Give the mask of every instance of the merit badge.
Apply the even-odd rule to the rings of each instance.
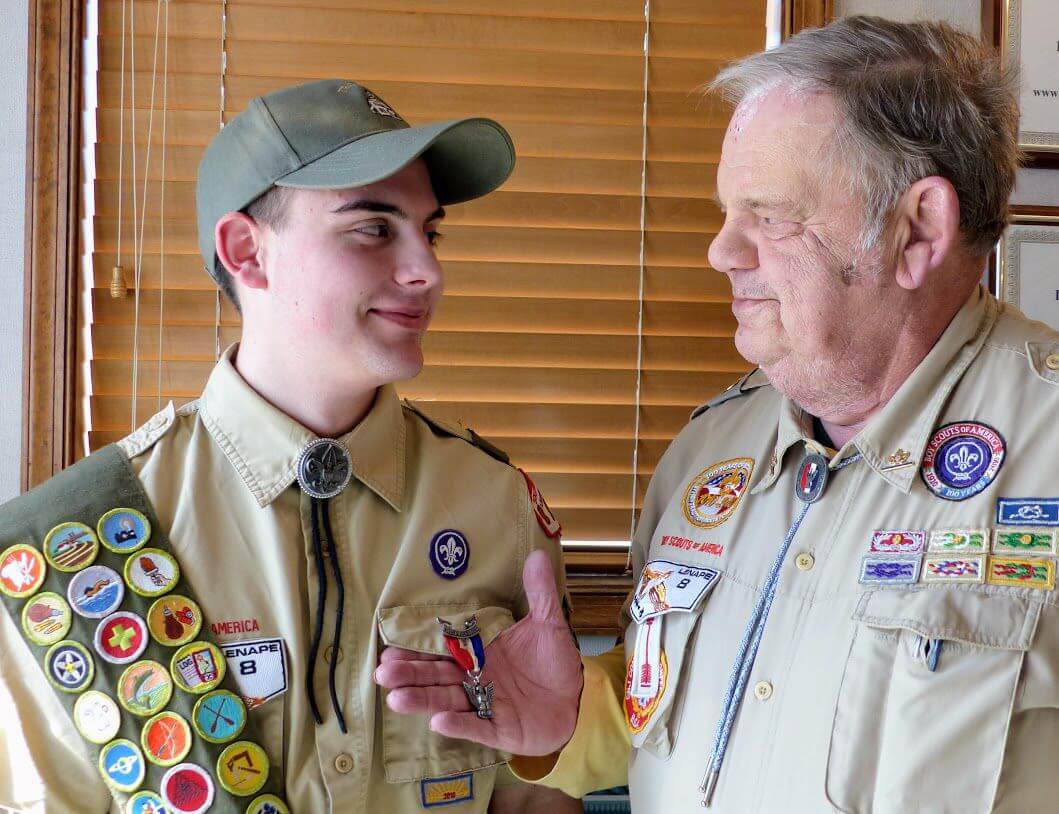
[[[445,806],[475,799],[474,798],[473,772],[448,777],[423,779],[420,784],[421,805],[426,808]]]
[[[539,525],[547,537],[554,539],[560,537],[562,529],[560,523],[553,513],[533,481],[527,473],[519,469],[525,480],[528,490],[530,502]]]
[[[926,486],[937,496],[954,501],[964,500],[981,492],[992,482],[1002,465],[1005,454],[1005,442],[997,431],[983,424],[975,422],[958,422],[946,425],[936,430],[926,448],[922,463],[921,475]]]
[[[946,529],[942,530],[931,530],[929,539],[928,551],[935,552],[948,552],[987,553],[989,546],[989,531],[982,529]]]
[[[0,591],[13,598],[23,598],[31,595],[37,591],[43,583],[46,575],[46,567],[43,555],[35,547],[25,544],[17,544],[6,549],[0,556]]]
[[[269,772],[269,760],[264,750],[258,744],[248,741],[238,741],[227,746],[217,758],[216,771],[219,783],[229,793],[239,796],[249,796],[258,792],[266,782]]]
[[[73,693],[79,692],[90,684],[94,675],[94,663],[90,653],[81,643],[71,640],[64,640],[52,646],[45,655],[45,669],[48,679],[54,686],[63,691]]]
[[[282,694],[287,690],[287,664],[283,640],[279,638],[234,642],[221,645],[221,649],[247,707],[253,709]]]
[[[457,628],[444,619],[437,618],[437,622],[441,625],[446,646],[455,661],[467,674],[470,680],[462,683],[469,702],[476,711],[479,718],[486,719],[492,718],[492,704],[494,700],[494,688],[492,682],[482,685],[481,674],[485,666],[485,654],[476,617],[472,616],[463,623],[462,628]]]
[[[81,616],[91,619],[100,619],[116,611],[124,598],[124,585],[121,579],[113,569],[102,565],[93,565],[77,573],[70,581],[67,587],[67,597],[73,610]]]
[[[169,554],[156,548],[146,548],[127,558],[124,568],[125,579],[131,589],[140,596],[149,597],[159,596],[171,590],[179,580],[180,570],[176,560]]]
[[[641,732],[648,724],[665,692],[668,672],[668,661],[663,650],[660,656],[659,688],[656,695],[649,699],[640,699],[631,694],[633,683],[633,663],[630,659],[625,684],[624,709],[629,731],[634,734]]]
[[[192,763],[181,763],[167,770],[161,782],[161,793],[166,809],[166,814],[202,814],[210,808],[214,800],[215,790],[213,781],[207,772],[199,766]]]
[[[663,560],[653,560],[645,565],[636,589],[629,611],[632,619],[639,624],[646,619],[673,611],[692,611],[720,578],[720,572],[714,569],[691,566]]]
[[[120,792],[130,793],[137,790],[144,780],[146,769],[144,758],[138,747],[132,741],[122,738],[111,741],[102,748],[99,757],[99,769],[105,781],[114,789]]]
[[[874,531],[870,546],[869,553],[889,553],[918,554],[922,552],[925,546],[926,535],[925,531]]]
[[[985,576],[985,556],[956,557],[949,555],[928,555],[924,560],[921,577],[923,583],[983,583]]]
[[[167,814],[161,796],[152,791],[139,791],[130,797],[124,810],[124,814]]]
[[[171,661],[171,672],[178,686],[185,691],[194,694],[203,694],[216,688],[225,676],[225,660],[219,649],[212,643],[197,641],[185,645],[176,651]]]
[[[1048,559],[991,556],[988,562],[987,583],[997,585],[1050,590],[1054,588],[1055,568],[1055,561]]]
[[[190,750],[192,743],[191,728],[183,717],[173,711],[164,711],[151,718],[144,724],[141,734],[141,746],[147,759],[158,766],[167,767],[172,766],[184,759]]]
[[[828,459],[822,454],[811,452],[804,456],[797,472],[794,487],[796,497],[804,503],[814,503],[821,498],[826,486],[830,472]]]
[[[50,531],[45,538],[43,546],[44,555],[48,562],[59,571],[68,572],[75,572],[91,564],[99,553],[99,542],[93,530],[83,523],[75,522],[67,522],[57,526]]]
[[[23,629],[27,637],[37,645],[49,646],[63,639],[71,628],[72,616],[69,605],[60,595],[50,592],[43,592],[30,599],[23,607],[21,616]]]
[[[76,728],[85,739],[95,744],[102,745],[116,737],[120,728],[121,719],[120,710],[116,702],[104,693],[94,690],[90,690],[77,697],[72,716]]]
[[[919,575],[921,560],[920,555],[890,554],[870,554],[863,558],[859,580],[863,584],[911,584],[917,582]]]
[[[111,551],[120,554],[129,554],[143,547],[150,538],[151,530],[150,523],[144,515],[136,510],[125,508],[116,508],[105,513],[97,525],[97,534],[102,544]]]
[[[997,502],[997,525],[1010,525],[1059,526],[1059,498],[999,498]]]
[[[993,545],[993,553],[1002,554],[1056,556],[1056,535],[1054,529],[996,529]]]
[[[115,664],[126,664],[136,660],[143,653],[148,641],[148,633],[146,625],[142,618],[132,612],[119,611],[103,619],[97,626],[94,639],[95,650],[107,662]]]
[[[242,700],[232,692],[222,689],[206,694],[196,702],[192,716],[192,724],[197,734],[210,743],[226,743],[239,735],[245,726],[247,715],[247,709]]]
[[[133,714],[142,717],[152,716],[166,707],[172,696],[173,683],[169,674],[162,665],[155,661],[145,660],[133,664],[126,668],[119,679],[117,685],[118,700],[122,707]]]
[[[713,528],[725,522],[733,514],[748,486],[754,465],[753,458],[736,458],[717,463],[701,471],[690,483],[685,492],[683,500],[683,512],[687,521],[700,528]]]
[[[149,609],[147,616],[147,623],[152,637],[161,644],[167,646],[179,646],[196,638],[202,625],[202,616],[200,608],[192,599],[179,595],[169,595],[156,600]]]
[[[331,439],[317,439],[306,446],[300,454],[296,467],[296,475],[297,481],[302,490],[311,497],[318,499],[329,499],[341,493],[349,483],[352,475],[351,457],[345,447]]]
[[[466,537],[459,531],[450,529],[437,532],[430,541],[429,552],[430,563],[435,573],[446,579],[456,579],[466,571],[469,563],[469,544]]]
[[[246,811],[246,814],[290,814],[290,810],[284,802],[278,796],[271,794],[265,794],[257,797],[251,802]]]

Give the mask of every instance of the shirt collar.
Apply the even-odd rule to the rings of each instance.
[[[264,508],[296,480],[297,462],[303,448],[319,437],[269,403],[250,387],[235,368],[233,360],[238,345],[233,345],[223,355],[211,374],[199,402],[199,413],[207,430],[236,470],[259,505]],[[405,452],[405,426],[402,409],[392,384],[379,387],[371,410],[350,432],[337,439],[350,453],[353,475],[396,510],[400,510],[403,496]]]

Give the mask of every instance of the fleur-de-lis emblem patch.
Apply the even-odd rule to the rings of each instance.
[[[435,534],[430,542],[429,557],[433,570],[441,577],[447,579],[456,579],[466,571],[469,561],[470,550],[468,540],[461,532],[451,529],[446,529]]]

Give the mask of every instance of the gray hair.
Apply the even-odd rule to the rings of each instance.
[[[727,66],[707,87],[736,105],[753,100],[778,87],[829,93],[839,107],[836,141],[848,163],[853,181],[865,204],[864,249],[876,243],[901,195],[917,180],[934,175],[946,178],[954,187],[960,202],[960,228],[968,248],[975,254],[987,254],[1006,226],[1009,199],[1021,155],[1017,145],[1018,111],[1015,74],[1004,69],[994,51],[969,35],[940,22],[900,23],[870,16],[850,16],[821,28],[803,31],[774,50],[756,54]]]

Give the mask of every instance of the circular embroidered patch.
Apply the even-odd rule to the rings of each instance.
[[[429,557],[432,568],[438,575],[446,579],[455,579],[462,575],[468,567],[470,554],[467,538],[457,530],[448,529],[437,532],[432,538],[429,548]]]
[[[122,707],[133,714],[142,717],[154,715],[166,707],[172,697],[173,683],[170,675],[163,665],[151,660],[143,660],[135,663],[126,668],[119,679],[117,685],[118,700]]]
[[[625,715],[630,732],[634,734],[641,732],[648,724],[665,692],[668,673],[668,663],[666,655],[662,650],[658,693],[651,699],[645,701],[631,695],[632,681],[632,659],[628,665],[625,685],[624,704]]]
[[[201,629],[202,619],[200,608],[192,599],[179,595],[169,595],[156,600],[152,605],[147,616],[147,623],[152,637],[161,644],[167,646],[178,646],[195,639]]]
[[[57,643],[48,650],[45,657],[46,674],[50,682],[60,690],[72,693],[80,692],[90,684],[94,675],[94,662],[88,649],[78,642],[71,640],[65,640]]]
[[[290,810],[282,799],[272,794],[264,794],[254,799],[250,804],[246,810],[246,814],[290,814]]]
[[[720,462],[701,471],[690,483],[685,492],[683,502],[683,512],[687,521],[700,528],[713,528],[725,522],[733,514],[748,486],[754,465],[753,458],[737,458]]]
[[[97,557],[99,549],[99,542],[93,530],[83,523],[75,522],[67,522],[57,526],[50,531],[45,538],[43,546],[44,555],[50,565],[63,572],[75,572],[90,565]]]
[[[154,764],[165,767],[170,767],[183,760],[191,749],[192,737],[190,726],[183,717],[173,711],[164,711],[151,718],[144,724],[141,734],[141,745],[146,758]]]
[[[238,741],[227,746],[218,757],[216,765],[217,778],[223,789],[236,796],[249,796],[258,793],[267,780],[269,769],[269,760],[266,753],[258,744],[248,741]]]
[[[244,702],[235,694],[227,690],[221,689],[206,694],[196,702],[192,716],[192,725],[198,735],[208,742],[220,744],[229,742],[240,734],[246,724],[247,712]]]
[[[116,702],[104,693],[94,690],[89,690],[78,696],[73,711],[73,720],[76,728],[85,739],[95,744],[104,744],[116,737],[120,728],[121,719],[120,710]]]
[[[219,648],[211,643],[200,641],[195,641],[180,647],[173,656],[171,662],[171,673],[177,685],[184,691],[195,694],[203,694],[216,688],[224,678],[226,667],[226,662]]]
[[[97,534],[103,545],[114,553],[129,554],[143,547],[150,540],[151,528],[150,523],[144,515],[136,510],[125,508],[115,508],[104,514],[97,524]]]
[[[927,445],[922,462],[921,475],[925,484],[934,494],[947,500],[960,501],[982,492],[994,479],[1002,466],[1005,455],[1005,442],[1001,435],[991,427],[977,422],[955,422],[937,429]]]
[[[72,619],[70,608],[65,599],[58,594],[51,592],[43,592],[30,599],[23,607],[21,616],[23,629],[27,637],[37,645],[49,646],[62,640],[70,630]]]
[[[214,799],[215,789],[213,782],[208,773],[200,766],[190,763],[181,763],[169,769],[162,778],[161,793],[168,814],[202,814],[210,808]]]
[[[146,597],[160,596],[171,590],[179,580],[180,570],[176,560],[168,553],[156,548],[146,548],[127,558],[124,568],[125,579],[129,586],[136,594]]]
[[[560,523],[548,505],[537,487],[528,474],[520,469],[521,473],[526,481],[530,502],[539,525],[547,537],[554,539],[560,537],[562,529]]]
[[[125,814],[167,814],[163,801],[160,795],[153,791],[139,791],[129,799],[124,810]]]
[[[113,569],[102,565],[93,565],[77,573],[70,581],[67,588],[67,597],[73,610],[81,616],[91,619],[100,619],[116,611],[124,598],[124,585],[121,579]]]
[[[43,584],[46,574],[46,567],[43,555],[35,547],[25,544],[16,544],[4,550],[0,557],[0,591],[13,598],[25,598],[35,593]]]
[[[143,756],[139,748],[132,741],[122,738],[111,741],[102,748],[99,757],[99,769],[105,781],[114,789],[120,792],[130,793],[137,790],[144,780],[146,768]]]
[[[143,652],[146,647],[148,639],[147,627],[142,618],[131,612],[119,611],[103,619],[97,626],[94,639],[95,650],[106,661],[115,664],[126,664],[136,660]]]

